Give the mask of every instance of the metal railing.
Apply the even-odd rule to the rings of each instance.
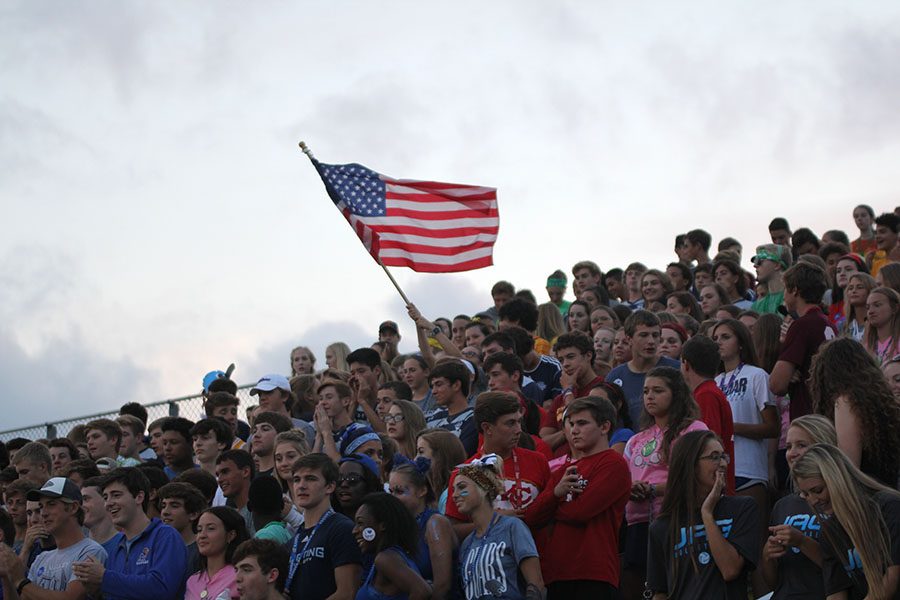
[[[119,414],[117,408],[113,410],[71,418],[0,431],[0,440],[5,442],[18,437],[34,440],[45,438],[50,439],[66,436],[73,427],[100,418],[115,418]],[[148,424],[159,418],[167,416],[182,416],[195,421],[203,418],[203,398],[200,394],[195,394],[143,405],[148,411]],[[255,399],[248,394],[253,384],[239,386],[237,394],[239,401],[239,418],[246,419],[246,408],[255,404]]]

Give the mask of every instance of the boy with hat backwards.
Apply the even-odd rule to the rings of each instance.
[[[3,579],[5,600],[20,598],[27,600],[81,600],[87,596],[87,591],[82,583],[74,575],[72,565],[73,561],[83,561],[92,558],[102,563],[106,560],[107,554],[103,547],[94,540],[85,537],[82,528],[84,517],[81,492],[73,482],[63,477],[50,478],[39,490],[32,490],[27,495],[27,500],[40,502],[42,523],[57,542],[56,549],[44,551],[34,561],[26,576],[25,567],[9,546],[0,543],[0,575]]]
[[[250,390],[250,394],[258,396],[259,404],[259,412],[274,412],[291,419],[293,426],[303,432],[307,440],[315,440],[315,431],[312,425],[308,422],[292,417],[289,410],[295,399],[289,381],[285,376],[277,374],[269,374],[262,377],[254,387]]]
[[[784,285],[781,274],[792,265],[792,255],[789,247],[776,244],[766,244],[757,247],[755,256],[751,259],[757,272],[757,281],[767,287],[768,293],[754,302],[750,309],[760,314],[769,313],[776,313],[779,306],[784,302]]]

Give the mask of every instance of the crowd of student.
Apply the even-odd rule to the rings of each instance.
[[[808,228],[792,232],[784,218],[771,221],[771,241],[754,252],[755,277],[741,268],[741,244],[727,237],[710,258],[711,235],[699,229],[675,238],[678,260],[659,270],[637,263],[603,272],[591,261],[577,262],[571,270],[576,301],[565,301],[569,277],[559,270],[548,277],[546,303],[504,281],[492,287],[494,305],[482,313],[430,320],[409,305],[419,351],[399,355],[400,326],[387,320],[372,347],[328,346],[323,370],[308,347],[295,348],[290,357],[291,376],[265,375],[250,391],[259,404],[239,416],[236,383],[218,370],[203,377],[204,419],[167,417],[148,423],[144,407],[126,403],[116,419],[95,419],[54,440],[11,440],[0,448],[0,579],[5,600],[80,600],[88,596],[144,600],[310,599],[538,598],[744,598],[772,593],[774,598],[900,598],[900,261],[900,217],[859,206],[853,212],[861,236],[851,243],[841,231],[828,231],[821,242]]]

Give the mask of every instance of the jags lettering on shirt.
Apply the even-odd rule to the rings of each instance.
[[[860,555],[855,548],[847,550],[847,563],[843,565],[846,573],[850,575],[857,570],[863,570],[863,566]]]
[[[142,550],[135,563],[135,565],[146,565],[150,563],[149,558],[151,550],[150,547],[144,547]]]
[[[788,515],[784,520],[783,524],[790,526],[800,531],[803,535],[812,539],[818,539],[820,535],[821,525],[816,515],[804,514],[797,514],[795,515]],[[800,549],[792,546],[791,552],[795,554],[800,554]]]
[[[501,559],[510,552],[507,548],[506,541],[501,542],[490,542],[467,554],[463,568],[466,575],[466,598],[495,597],[501,597],[508,591],[508,583]]]
[[[677,558],[687,556],[691,550],[700,552],[699,558],[701,564],[707,564],[709,556],[707,553],[709,546],[704,524],[698,524],[692,528],[682,527],[679,532],[679,540],[674,547],[674,556]],[[729,536],[733,525],[733,518],[716,520],[716,526],[717,524],[726,540]],[[708,559],[704,562],[704,556]]]

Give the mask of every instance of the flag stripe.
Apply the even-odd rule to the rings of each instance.
[[[479,201],[462,203],[457,201],[424,202],[420,202],[416,199],[393,198],[389,195],[386,204],[388,210],[395,209],[406,209],[424,212],[478,211],[483,213],[487,216],[497,213],[497,206],[496,202]]]
[[[410,234],[398,234],[391,232],[382,232],[379,236],[382,243],[391,242],[406,242],[410,244],[429,245],[437,247],[442,247],[465,246],[472,244],[484,242],[492,243],[496,241],[497,234],[480,234],[447,238],[438,238],[431,236],[422,236]]]
[[[494,219],[496,215],[492,215],[484,211],[462,210],[426,212],[415,210],[411,210],[396,208],[388,208],[386,216],[390,218],[406,217],[407,218],[425,221],[439,221],[445,223],[451,220],[472,219]]]
[[[419,272],[428,272],[437,273],[466,271],[491,266],[493,263],[491,255],[485,257],[454,264],[435,264],[417,261],[402,257],[390,258],[383,258],[382,262],[387,266],[409,267]]]
[[[452,199],[461,202],[470,202],[482,200],[496,200],[496,193],[492,191],[476,190],[439,190],[431,189],[427,190],[417,189],[406,186],[388,185],[386,188],[386,193],[389,197],[393,195],[413,197],[422,201]]]
[[[383,256],[386,249],[396,249],[418,254],[429,254],[445,256],[450,256],[471,250],[492,247],[493,242],[478,242],[464,246],[450,247],[442,247],[430,245],[414,244],[395,241],[388,241],[381,237],[380,244]]]
[[[433,221],[403,217],[359,217],[376,230],[380,227],[411,227],[436,232],[448,229],[482,229],[497,228],[498,218],[477,218],[445,219],[441,221]]]

